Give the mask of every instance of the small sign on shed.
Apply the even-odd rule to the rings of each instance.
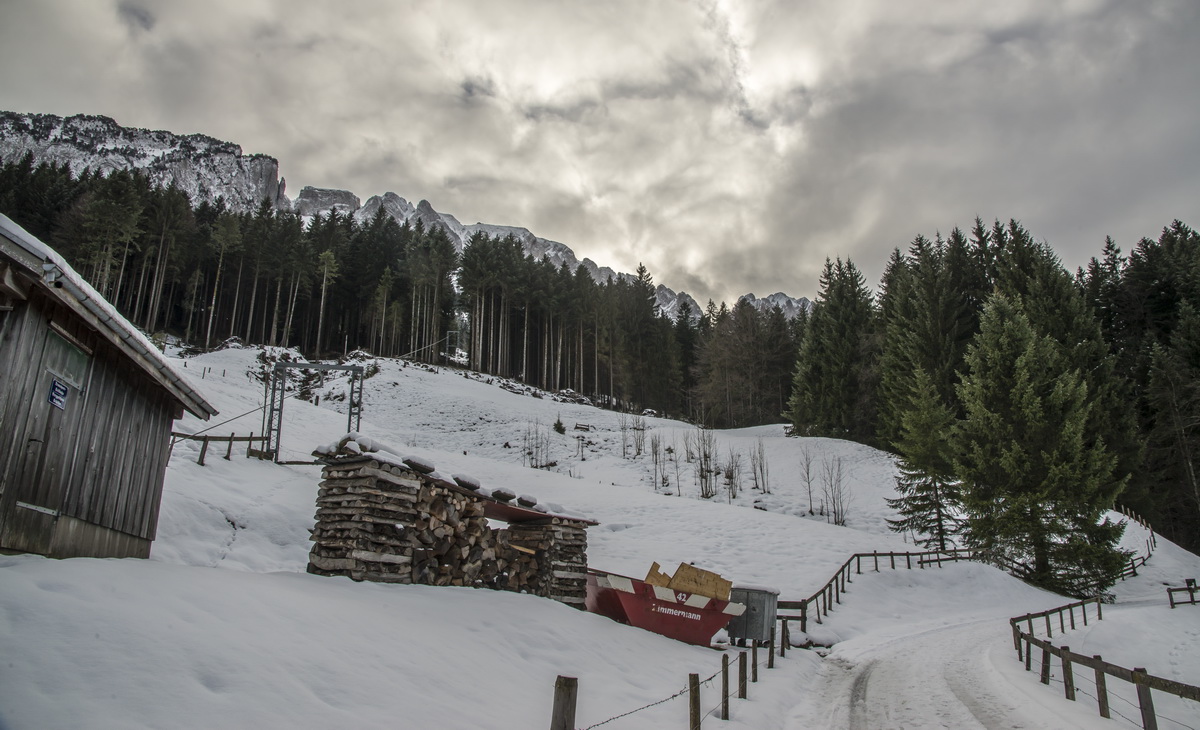
[[[55,407],[65,411],[65,406],[69,392],[69,386],[55,378],[52,381],[48,398],[48,402]]]

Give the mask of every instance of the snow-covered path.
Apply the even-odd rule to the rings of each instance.
[[[892,728],[1094,728],[1101,719],[1065,702],[1028,677],[1011,677],[1013,668],[1017,667],[1004,619],[978,619],[947,627],[935,628],[877,643],[868,636],[842,644],[823,664],[817,683],[790,718],[788,727],[798,730],[812,727],[861,729]]]

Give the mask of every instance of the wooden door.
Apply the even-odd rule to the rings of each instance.
[[[91,369],[91,356],[52,330],[46,330],[37,374],[31,373],[36,383],[25,403],[16,412],[16,454],[5,483],[0,511],[0,543],[4,548],[45,554],[49,551],[55,523],[66,496],[65,492],[75,453],[87,384]]]

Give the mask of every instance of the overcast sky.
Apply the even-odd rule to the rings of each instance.
[[[463,221],[518,225],[571,246],[579,256],[629,272],[643,261],[660,284],[729,302],[744,292],[814,296],[825,257],[850,257],[875,287],[891,249],[973,221],[1016,218],[1074,269],[1098,253],[1107,234],[1127,252],[1141,236],[1154,237],[1175,218],[1200,227],[1200,4],[1196,0],[812,1],[702,0],[376,2],[0,0],[0,110],[110,116],[123,125],[210,135],[277,158],[293,198],[304,185],[349,189],[361,198],[392,191],[414,202],[423,198]]]

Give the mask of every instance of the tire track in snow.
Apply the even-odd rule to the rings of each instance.
[[[985,728],[989,730],[1032,730],[1044,728],[1094,727],[1094,722],[1081,722],[1071,715],[1061,716],[1038,701],[1030,704],[1028,696],[1042,688],[1034,679],[1028,688],[1014,688],[994,669],[992,651],[1009,649],[1002,619],[984,619],[923,631],[872,645],[853,659],[834,653],[826,662],[818,685],[806,690],[807,701],[792,713],[790,728],[818,727],[875,730],[882,728]],[[996,658],[1002,661],[1016,661],[1008,656]]]

